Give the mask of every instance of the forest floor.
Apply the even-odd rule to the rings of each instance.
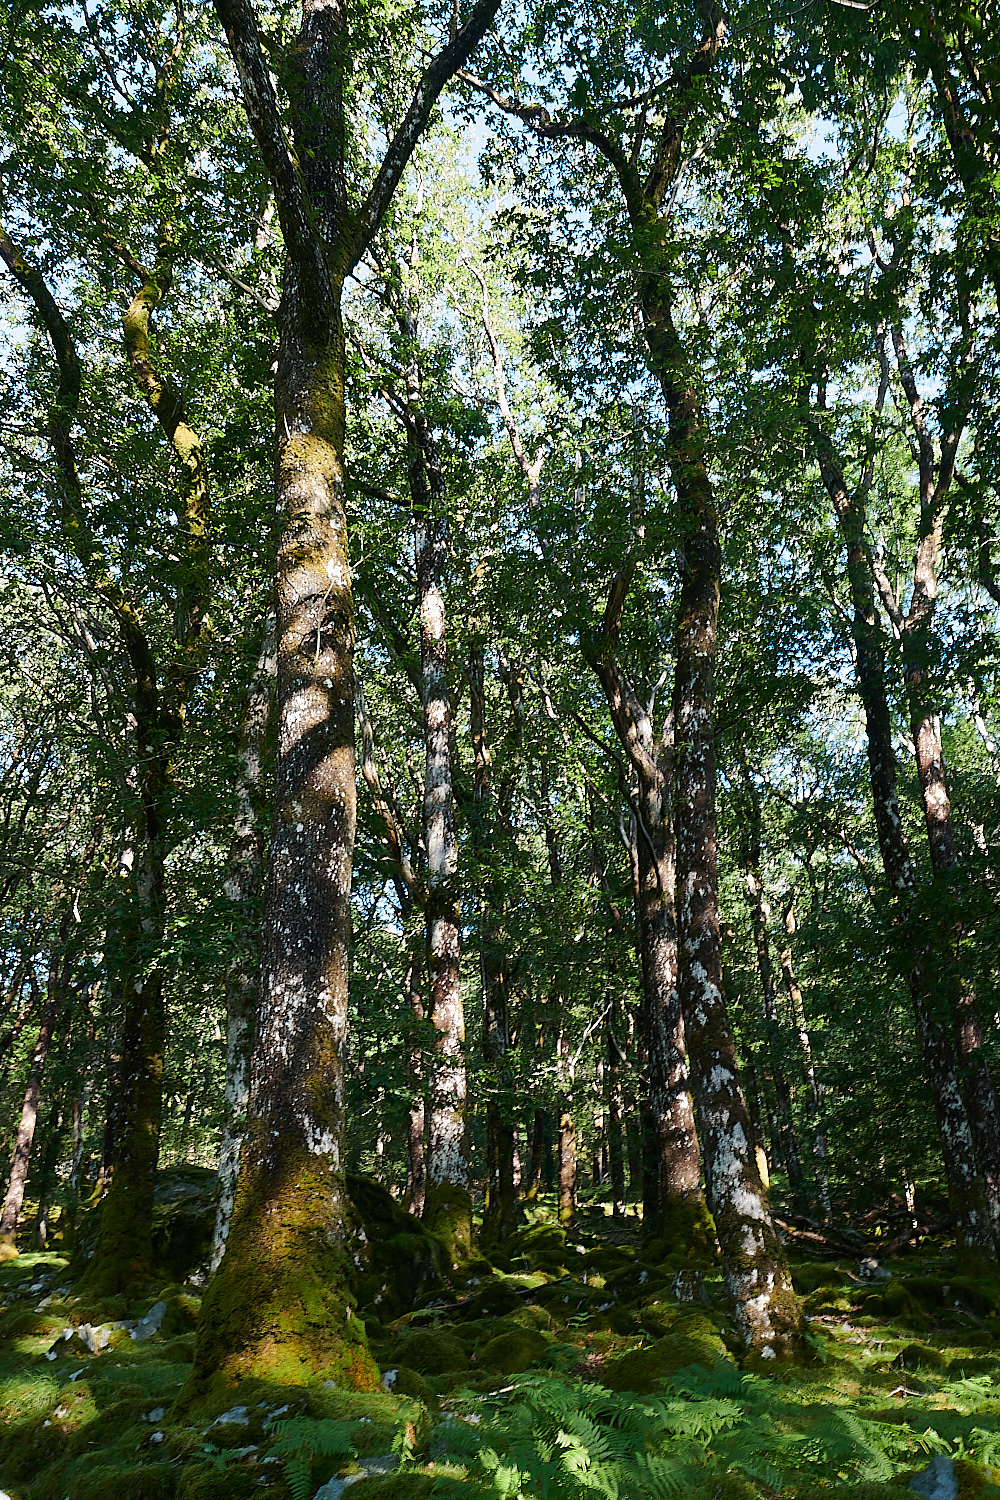
[[[809,1321],[805,1358],[798,1364],[747,1365],[737,1351],[718,1272],[642,1261],[632,1220],[614,1224],[597,1208],[581,1215],[579,1233],[568,1240],[542,1204],[493,1270],[481,1261],[444,1297],[387,1322],[362,1308],[384,1388],[369,1393],[245,1385],[194,1420],[174,1418],[171,1406],[190,1370],[199,1292],[190,1282],[156,1287],[142,1303],[90,1306],[75,1297],[58,1254],[28,1254],[0,1266],[0,1487],[11,1500],[229,1500],[264,1494],[275,1500],[336,1500],[355,1482],[365,1483],[354,1500],[512,1500],[516,1497],[741,1500],[775,1496],[900,1500],[910,1481],[933,1465],[941,1496],[967,1497],[1000,1495],[1000,1282],[962,1272],[946,1246],[934,1243],[889,1261],[868,1281],[855,1258],[793,1260],[794,1275]]]

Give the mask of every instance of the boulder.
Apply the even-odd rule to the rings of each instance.
[[[381,1321],[390,1321],[412,1310],[416,1304],[445,1289],[445,1277],[449,1268],[445,1247],[419,1220],[404,1210],[383,1186],[371,1179],[348,1174],[346,1185],[357,1217],[348,1246],[357,1272],[356,1292],[360,1306],[371,1306]]]

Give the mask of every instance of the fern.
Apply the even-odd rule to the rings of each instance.
[[[734,1471],[776,1493],[790,1482],[817,1480],[835,1473],[855,1482],[884,1482],[912,1463],[914,1448],[947,1450],[949,1442],[931,1427],[920,1438],[906,1426],[880,1422],[832,1404],[809,1385],[779,1386],[764,1377],[740,1373],[730,1362],[720,1361],[709,1371],[697,1366],[679,1372],[655,1394],[618,1393],[551,1373],[535,1372],[515,1378],[513,1391],[502,1400],[465,1393],[459,1400],[478,1400],[485,1410],[479,1424],[453,1417],[439,1427],[435,1444],[441,1454],[468,1465],[499,1500],[676,1500],[708,1481]],[[968,1435],[982,1461],[1000,1450],[1000,1436],[977,1429]],[[986,1389],[967,1381],[964,1395],[982,1400]]]
[[[345,1459],[352,1456],[354,1450],[351,1439],[353,1423],[331,1419],[313,1420],[297,1417],[277,1420],[269,1424],[267,1430],[272,1439],[269,1453],[283,1463],[286,1478],[293,1500],[309,1500],[311,1493],[311,1464],[318,1457]]]

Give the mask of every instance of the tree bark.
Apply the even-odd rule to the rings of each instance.
[[[426,923],[431,1020],[437,1037],[431,1071],[428,1128],[428,1184],[424,1215],[429,1227],[447,1241],[453,1261],[467,1258],[473,1247],[466,1114],[465,1022],[460,980],[461,920],[457,880],[458,850],[455,825],[450,742],[451,711],[446,672],[446,618],[443,583],[447,552],[447,521],[440,484],[426,481],[425,462],[435,478],[441,477],[437,455],[424,431],[421,442],[411,444],[411,492],[423,502],[415,515],[415,550],[419,606],[425,752],[423,824],[427,874]],[[411,407],[419,421],[416,394]]]
[[[239,777],[237,785],[237,809],[223,891],[234,910],[235,930],[232,950],[226,969],[226,1071],[223,1130],[218,1165],[219,1196],[210,1255],[210,1272],[216,1271],[224,1252],[235,1199],[237,1174],[249,1095],[249,1072],[257,1005],[260,954],[255,918],[258,909],[264,859],[260,801],[276,668],[275,622],[272,614],[265,619],[263,642],[248,689],[239,742]]]
[[[817,1199],[823,1220],[828,1220],[832,1214],[827,1167],[827,1152],[826,1137],[822,1125],[822,1092],[816,1071],[801,989],[794,972],[791,943],[796,929],[794,913],[794,891],[784,913],[786,940],[780,955],[781,972],[791,1007],[800,1049],[803,1072],[807,1086],[808,1112],[813,1141],[813,1153],[816,1164]]]
[[[407,1160],[406,1199],[408,1211],[416,1217],[422,1216],[426,1200],[427,1185],[425,1079],[423,1052],[418,1035],[410,1047],[408,1054],[408,1079],[410,1090],[410,1101],[407,1113]],[[424,1008],[422,994],[422,979],[426,972],[426,946],[424,934],[420,933],[412,943],[406,970],[405,991],[409,1014],[416,1031],[424,1019]]]
[[[0,1218],[0,1260],[16,1255],[16,1237],[28,1174],[39,1103],[42,1073],[65,992],[66,982],[64,946],[71,916],[67,911],[61,922],[57,941],[50,952],[46,1004],[29,1068],[8,1183]]]
[[[355,828],[353,610],[344,496],[345,356],[341,302],[344,278],[370,244],[441,90],[483,36],[499,0],[477,0],[467,21],[427,65],[363,202],[349,184],[345,84],[352,66],[352,39],[340,0],[303,0],[298,38],[288,55],[291,145],[249,0],[216,0],[261,161],[274,190],[286,256],[281,302],[275,400],[277,451],[275,497],[280,536],[276,568],[278,664],[275,810],[264,897],[260,1010],[253,1057],[247,1127],[227,1251],[202,1304],[193,1374],[182,1400],[194,1401],[216,1380],[250,1376],[311,1384],[320,1372],[344,1384],[375,1388],[379,1379],[349,1292],[348,1213],[344,1176],[349,903]]]
[[[603,621],[602,650],[591,659],[603,687],[617,736],[629,757],[636,780],[633,878],[643,982],[641,1014],[642,1048],[648,1085],[644,1132],[648,1139],[643,1234],[663,1239],[664,1253],[670,1253],[708,1235],[697,1138],[689,1086],[684,1024],[678,986],[678,960],[675,909],[674,831],[671,819],[672,725],[669,716],[660,736],[654,733],[651,715],[614,658],[631,570],[620,571],[613,581]]]
[[[917,884],[899,813],[896,766],[885,680],[885,655],[874,597],[874,571],[864,531],[867,471],[856,495],[850,493],[828,436],[813,424],[820,470],[844,540],[851,601],[856,680],[865,712],[869,769],[876,826],[885,877],[894,896],[910,905]],[[994,1240],[984,1188],[978,1172],[973,1139],[960,1085],[953,1043],[945,1020],[928,1000],[927,968],[933,957],[921,945],[920,956],[906,973],[928,1082],[932,1096],[951,1208],[966,1246],[992,1257]]]

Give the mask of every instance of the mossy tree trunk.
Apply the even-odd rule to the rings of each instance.
[[[275,398],[276,448],[275,500],[280,536],[276,566],[277,732],[274,815],[264,898],[260,1008],[253,1056],[247,1126],[227,1249],[203,1304],[188,1403],[213,1386],[250,1375],[308,1384],[322,1375],[365,1388],[379,1380],[351,1305],[345,1167],[344,1079],[352,859],[355,829],[353,607],[344,498],[345,357],[341,302],[344,278],[370,244],[439,94],[489,26],[499,0],[481,0],[448,44],[429,61],[367,193],[348,183],[348,130],[344,91],[354,61],[345,7],[336,0],[303,0],[299,33],[285,60],[290,143],[252,6],[244,0],[215,0],[261,159],[274,191],[286,256],[281,302]]]
[[[128,686],[134,724],[136,807],[132,835],[123,847],[116,949],[121,993],[121,1066],[114,1107],[118,1127],[110,1136],[104,1178],[107,1188],[97,1245],[86,1276],[90,1287],[110,1293],[144,1281],[150,1274],[152,1209],[162,1107],[162,1082],[166,1024],[159,954],[164,932],[164,870],[167,805],[174,751],[183,729],[187,699],[202,660],[209,585],[206,546],[209,502],[207,469],[200,441],[186,421],[182,399],[154,364],[152,313],[170,286],[175,247],[169,223],[160,228],[156,266],[145,268],[106,233],[110,249],[139,279],[140,285],[122,321],[131,375],[178,460],[177,516],[184,542],[174,577],[175,609],[174,642],[167,663],[160,669],[139,613],[91,526],[73,438],[82,387],[82,367],[70,329],[40,271],[28,264],[0,228],[0,257],[33,304],[52,345],[59,382],[49,415],[48,438],[58,477],[59,519],[64,539],[75,555],[90,587],[115,620],[131,674]],[[155,135],[163,121],[150,117],[149,127]]]

